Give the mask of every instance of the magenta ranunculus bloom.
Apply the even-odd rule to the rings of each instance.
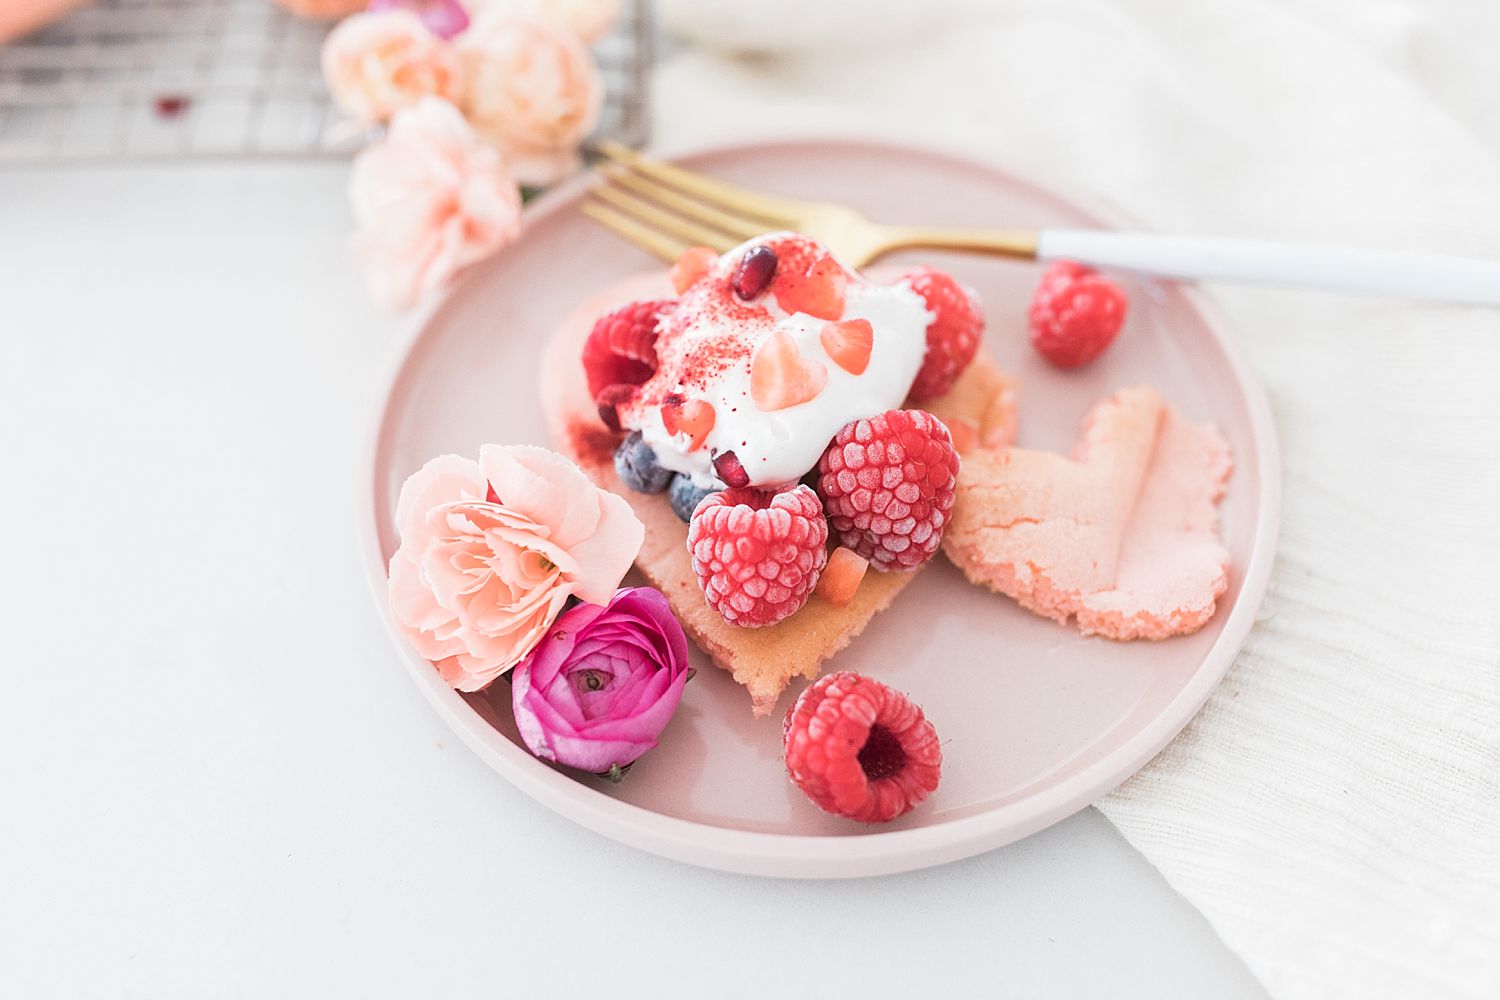
[[[605,606],[581,604],[562,614],[512,676],[513,712],[523,741],[537,757],[600,774],[628,765],[652,748],[677,708],[689,673],[687,640],[664,595],[652,588],[620,588]]]
[[[391,10],[408,10],[416,14],[426,28],[434,35],[443,39],[451,39],[465,30],[471,21],[463,5],[455,0],[371,0],[367,9],[373,12],[381,12]]]

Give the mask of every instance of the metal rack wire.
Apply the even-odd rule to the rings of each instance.
[[[0,165],[161,158],[246,157],[339,157],[358,149],[364,137],[341,125],[319,74],[319,51],[329,26],[296,18],[269,0],[97,0],[58,23],[0,49]],[[653,36],[647,0],[623,3],[620,25],[594,48],[608,94],[598,134],[637,146],[647,133],[647,89]]]

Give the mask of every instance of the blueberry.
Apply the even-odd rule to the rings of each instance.
[[[615,451],[614,462],[616,471],[622,481],[634,491],[653,494],[660,493],[668,487],[674,474],[660,465],[652,448],[643,441],[639,431],[628,436]]]
[[[703,488],[695,485],[689,476],[678,474],[672,480],[668,494],[669,501],[674,512],[685,522],[690,522],[692,515],[700,501],[714,490],[710,488]]]

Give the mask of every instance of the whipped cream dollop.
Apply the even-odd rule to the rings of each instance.
[[[639,431],[663,467],[688,475],[701,488],[724,486],[714,466],[715,457],[732,451],[754,487],[775,487],[795,482],[815,466],[830,440],[846,424],[902,405],[922,364],[931,315],[922,297],[902,282],[882,287],[839,265],[844,278],[842,312],[832,320],[782,308],[774,289],[776,281],[796,281],[817,261],[833,259],[824,247],[798,234],[780,233],[756,238],[726,253],[701,279],[684,291],[676,308],[662,319],[656,343],[658,369],[632,402],[619,409],[622,426]],[[826,381],[811,399],[778,409],[763,410],[752,395],[752,366],[759,347],[780,331],[789,336],[805,366],[826,368]],[[822,333],[831,322],[867,320],[873,333],[868,363],[859,375],[845,369],[824,349]],[[758,244],[768,246],[778,254],[778,269],[770,288],[745,301],[732,288],[733,274],[747,251]],[[699,444],[687,432],[670,433],[662,410],[690,400],[704,401],[713,408],[713,426]]]

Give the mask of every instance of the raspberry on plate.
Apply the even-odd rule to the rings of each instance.
[[[694,570],[708,603],[732,624],[750,628],[771,625],[792,615],[806,603],[825,564],[828,528],[816,495],[805,485],[778,494],[733,488],[708,495],[697,506],[690,521],[687,542]]]
[[[675,305],[674,299],[636,301],[606,314],[595,323],[585,343],[582,355],[590,396],[597,401],[604,390],[613,385],[638,385],[647,381],[657,368],[655,343],[661,318]]]
[[[907,813],[939,786],[942,751],[934,727],[904,695],[877,681],[850,671],[827,674],[808,687],[785,717],[783,736],[786,765],[792,781],[822,810],[866,823],[885,822]]]
[[[946,273],[927,266],[909,271],[902,279],[910,288],[923,298],[934,317],[927,328],[927,349],[908,398],[915,403],[922,403],[946,394],[976,355],[985,325],[984,316],[976,296]]]
[[[1070,261],[1057,261],[1048,267],[1035,290],[1029,312],[1030,338],[1037,350],[1051,363],[1062,368],[1075,368],[1087,364],[1109,347],[1122,327],[1127,307],[1127,295],[1118,285],[1089,268]]]
[[[869,560],[877,570],[908,570],[924,564],[937,550],[954,501],[959,458],[945,424],[924,410],[892,410],[871,418],[854,421],[840,429],[818,463],[818,492],[841,544]]]

